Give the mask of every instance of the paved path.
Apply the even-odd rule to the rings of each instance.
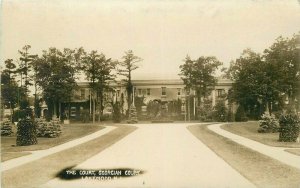
[[[107,126],[105,128],[98,131],[89,135],[83,137],[57,146],[44,150],[30,151],[32,154],[20,157],[6,161],[1,163],[1,172],[11,169],[30,162],[40,159],[47,156],[78,145],[89,141],[108,133],[117,127]]]
[[[231,167],[188,131],[186,127],[191,124],[137,124],[138,129],[110,147],[75,167],[75,169],[100,169],[123,168],[121,167],[138,169],[146,171],[147,173],[137,176],[108,181],[78,179],[69,181],[61,180],[57,178],[50,181],[40,187],[67,187],[84,187],[241,187],[246,188],[255,186],[246,179]]]
[[[254,150],[280,161],[281,162],[294,167],[300,169],[300,156],[294,155],[283,150],[288,149],[286,148],[278,147],[274,147],[262,144],[262,143],[255,141],[249,139],[232,133],[225,130],[219,127],[224,124],[212,124],[214,125],[209,125],[208,128],[216,133],[232,140],[238,143]]]

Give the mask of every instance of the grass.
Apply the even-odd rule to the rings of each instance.
[[[47,182],[52,179],[56,177],[57,173],[63,169],[75,166],[107,148],[134,131],[137,127],[122,125],[120,127],[102,136],[85,143],[79,145],[63,151],[50,155],[39,160],[28,163],[21,166],[17,168],[15,168],[2,172],[1,186],[6,188],[19,187],[39,187]]]
[[[285,149],[284,151],[288,152],[292,154],[300,156],[300,149]]]
[[[236,123],[225,124],[227,125],[222,125],[221,128],[228,131],[256,141],[266,145],[278,147],[298,148],[300,148],[300,143],[294,142],[280,142],[278,141],[279,137],[279,133],[258,133],[257,131],[259,127],[259,123],[257,122],[234,122]]]
[[[78,138],[82,137],[95,132],[104,128],[103,126],[86,124],[72,124],[68,125],[62,125],[61,130],[62,128],[62,133],[59,137],[55,138],[50,138],[38,137],[38,144],[34,145],[26,146],[15,146],[16,142],[16,136],[12,136],[10,137],[6,136],[2,136],[1,139],[1,161],[5,161],[14,158],[30,154],[30,151],[41,150],[47,149],[57,145],[59,145],[75,139]]]
[[[206,125],[194,125],[188,127],[189,131],[212,150],[220,157],[224,160],[231,166],[253,183],[258,187],[300,187],[300,170],[297,169],[284,164],[280,162],[248,148],[238,144],[209,130]]]

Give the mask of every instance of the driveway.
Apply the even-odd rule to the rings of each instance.
[[[142,170],[146,172],[140,175],[131,177],[104,181],[103,180],[89,179],[63,180],[56,178],[46,183],[43,187],[123,187],[245,187],[255,187],[247,180],[190,133],[186,128],[189,124],[137,124],[138,129],[120,141],[98,154],[92,157],[75,167],[75,169],[101,169],[124,168],[129,168]]]

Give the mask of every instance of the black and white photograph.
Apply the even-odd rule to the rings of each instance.
[[[1,188],[133,188],[300,188],[300,0],[125,0],[0,0],[0,64],[1,84],[0,107],[1,139]]]

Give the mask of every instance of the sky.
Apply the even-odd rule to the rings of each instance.
[[[261,53],[273,43],[278,36],[290,37],[300,31],[300,0],[275,1],[269,0],[262,1],[254,0],[231,0],[223,1],[219,0],[209,1],[180,0],[170,1],[165,0],[133,1],[67,0],[1,0],[1,33],[0,59],[2,68],[5,59],[15,59],[19,57],[18,52],[24,45],[28,44],[32,46],[30,52],[34,54],[42,54],[42,50],[46,50],[50,47],[55,47],[59,49],[83,47],[87,51],[96,50],[115,60],[120,60],[126,50],[131,50],[144,60],[139,63],[140,68],[134,71],[132,79],[170,79],[179,78],[179,66],[184,63],[183,59],[188,55],[193,59],[203,56],[216,56],[227,68],[230,61],[238,58],[244,49],[250,48],[257,52]]]

